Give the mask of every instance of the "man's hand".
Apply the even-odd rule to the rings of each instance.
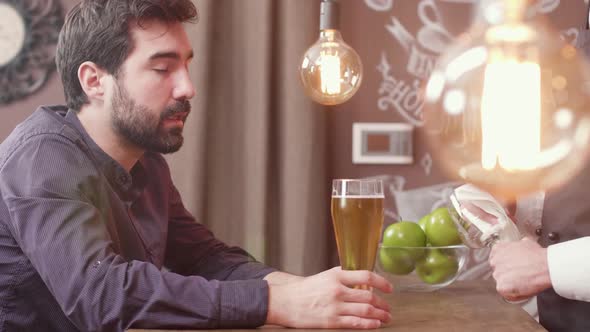
[[[547,249],[543,248],[536,242],[528,238],[525,238],[519,241],[509,242],[499,242],[495,244],[490,253],[489,262],[493,271],[493,276],[496,281],[496,288],[499,294],[509,301],[518,301],[535,295],[551,286],[551,282],[548,268],[547,257]]]
[[[392,285],[384,278],[372,272],[366,271],[345,271],[337,267],[318,274],[286,284],[269,284],[269,309],[266,323],[276,325],[299,328],[348,328],[367,329],[380,327],[382,322],[388,322],[391,318],[389,305],[372,291],[349,288],[358,285],[365,285],[388,293],[392,292]]]

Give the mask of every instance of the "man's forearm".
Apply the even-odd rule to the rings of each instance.
[[[263,278],[265,280],[271,285],[277,285],[284,284],[296,281],[303,279],[303,277],[298,276],[283,272],[277,271],[270,273]]]

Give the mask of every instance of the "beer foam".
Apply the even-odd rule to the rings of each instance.
[[[350,199],[355,198],[363,199],[374,198],[385,198],[384,195],[380,195],[376,194],[378,195],[332,195],[332,198],[346,198]]]

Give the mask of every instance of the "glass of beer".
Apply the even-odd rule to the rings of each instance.
[[[383,204],[384,198],[382,181],[374,179],[334,179],[332,186],[331,213],[337,244],[340,263],[343,270],[373,270],[384,217],[384,209]]]

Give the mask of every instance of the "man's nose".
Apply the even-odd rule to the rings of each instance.
[[[173,97],[178,100],[184,99],[189,100],[195,96],[196,92],[193,84],[190,78],[188,71],[183,71],[179,73],[177,78],[176,83],[173,94]]]

